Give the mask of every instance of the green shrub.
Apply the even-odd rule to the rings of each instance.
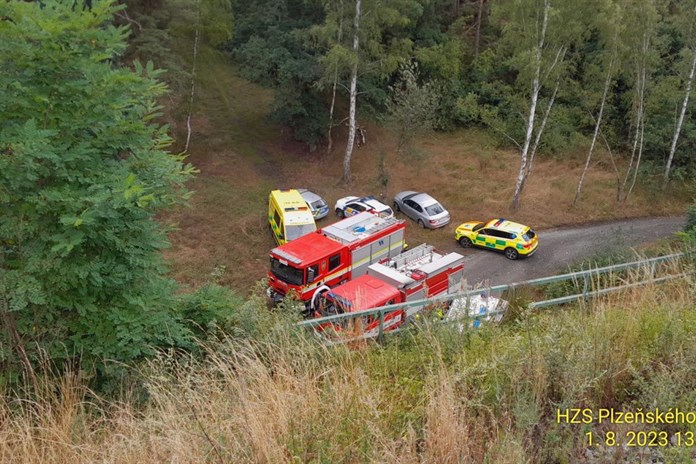
[[[687,209],[686,216],[685,232],[689,233],[694,236],[696,236],[696,202]]]

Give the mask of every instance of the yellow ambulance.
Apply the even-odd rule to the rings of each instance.
[[[281,245],[312,232],[316,230],[316,225],[312,213],[307,204],[299,192],[293,189],[284,189],[282,190],[274,190],[270,193],[269,200],[269,204],[268,221],[276,242]]]

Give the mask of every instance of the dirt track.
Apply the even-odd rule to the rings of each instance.
[[[470,286],[482,282],[487,285],[507,284],[556,274],[567,270],[568,266],[593,256],[620,248],[632,247],[669,237],[684,227],[685,217],[667,217],[624,220],[579,227],[565,227],[538,231],[540,245],[534,255],[526,259],[511,261],[505,258],[503,254],[477,248],[464,250],[460,247],[457,251],[465,256],[465,270],[464,275]]]

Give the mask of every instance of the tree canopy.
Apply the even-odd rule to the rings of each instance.
[[[357,55],[352,46],[356,0],[324,2],[284,0],[280,2],[236,2],[234,14],[238,27],[228,47],[248,78],[276,88],[275,117],[292,128],[296,138],[314,146],[326,142],[332,147],[330,128],[347,117],[346,102],[357,94],[359,116],[383,120],[393,102],[400,66],[415,62],[421,70],[418,85],[430,84],[440,92],[435,129],[484,126],[499,135],[500,142],[520,150],[528,161],[519,174],[530,172],[536,152],[555,153],[586,148],[597,138],[617,152],[635,156],[629,172],[620,174],[627,194],[639,172],[673,170],[681,176],[696,169],[693,157],[687,156],[696,146],[692,117],[693,99],[688,98],[696,62],[693,41],[696,10],[693,1],[653,0],[595,0],[580,3],[563,0],[458,0],[363,2]],[[358,60],[357,92],[349,92],[352,80],[351,68]],[[602,123],[595,124],[600,105],[602,109]],[[518,180],[520,192],[525,179]]]
[[[126,46],[127,28],[113,25],[113,15],[120,9],[113,0],[93,1],[90,9],[81,7],[71,0],[48,0],[32,3],[13,1],[0,3],[0,129],[0,309],[3,324],[1,362],[6,368],[22,361],[25,369],[43,353],[56,361],[81,359],[86,369],[103,360],[132,361],[158,347],[184,345],[189,333],[174,309],[174,282],[167,278],[160,251],[168,244],[162,226],[155,221],[155,213],[187,199],[185,184],[193,169],[167,150],[171,142],[166,129],[154,122],[159,110],[156,100],[167,90],[151,65],[126,68],[115,65]]]

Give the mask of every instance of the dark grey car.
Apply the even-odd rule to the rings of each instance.
[[[421,227],[433,229],[439,228],[447,225],[450,221],[450,215],[439,202],[429,195],[425,193],[421,193],[413,191],[405,191],[397,194],[394,198],[394,210],[403,212],[407,216],[416,221]]]

